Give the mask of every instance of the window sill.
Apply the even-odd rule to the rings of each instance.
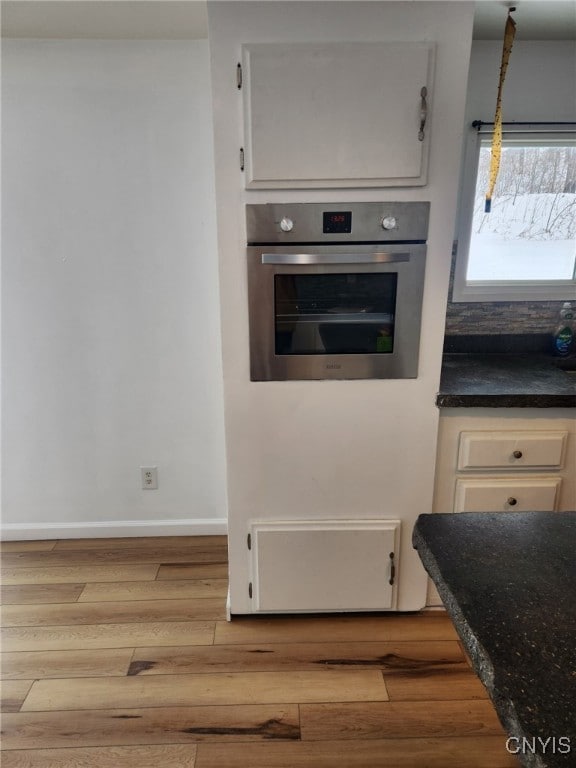
[[[541,284],[533,285],[528,284],[514,285],[497,285],[483,284],[459,286],[455,284],[453,289],[451,301],[457,303],[491,302],[504,301],[573,301],[576,293],[576,283],[568,282],[557,285],[545,285]]]

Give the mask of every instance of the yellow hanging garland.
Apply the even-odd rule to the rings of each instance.
[[[505,27],[502,56],[498,90],[491,153],[490,176],[489,184],[485,200],[485,212],[489,213],[491,209],[491,202],[498,175],[500,163],[502,146],[502,92],[508,64],[516,30],[516,25],[514,20],[510,14],[516,8],[510,8],[508,14]]]

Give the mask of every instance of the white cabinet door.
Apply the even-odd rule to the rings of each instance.
[[[362,521],[314,520],[305,521],[253,522],[250,529],[251,548],[252,600],[254,612],[289,612],[364,611],[387,610],[395,608],[398,541],[400,526],[399,520],[368,520]]]
[[[429,138],[429,111],[432,94],[433,45],[429,43],[342,42],[336,43],[255,44],[243,46],[245,151],[246,187],[263,188],[412,186],[425,184]],[[423,87],[427,90],[423,101]]]
[[[457,479],[456,486],[454,512],[539,511],[555,511],[557,507],[558,492],[561,484],[561,477],[519,479],[515,478],[499,479]]]

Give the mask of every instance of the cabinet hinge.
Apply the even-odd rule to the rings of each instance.
[[[244,149],[242,146],[240,149],[240,170],[243,171],[244,171],[245,162],[244,159]]]
[[[248,533],[247,538],[247,546],[250,551],[252,547],[252,542],[251,535],[252,534]]]
[[[237,63],[236,77],[237,87],[239,90],[242,88],[243,80],[242,67],[241,63]]]
[[[251,581],[248,586],[248,588],[249,598],[252,599],[253,590],[252,583]]]

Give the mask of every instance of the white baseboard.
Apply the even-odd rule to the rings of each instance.
[[[114,521],[97,521],[87,522],[2,524],[0,528],[2,540],[9,541],[87,538],[164,536],[227,535],[227,519],[189,519]]]

